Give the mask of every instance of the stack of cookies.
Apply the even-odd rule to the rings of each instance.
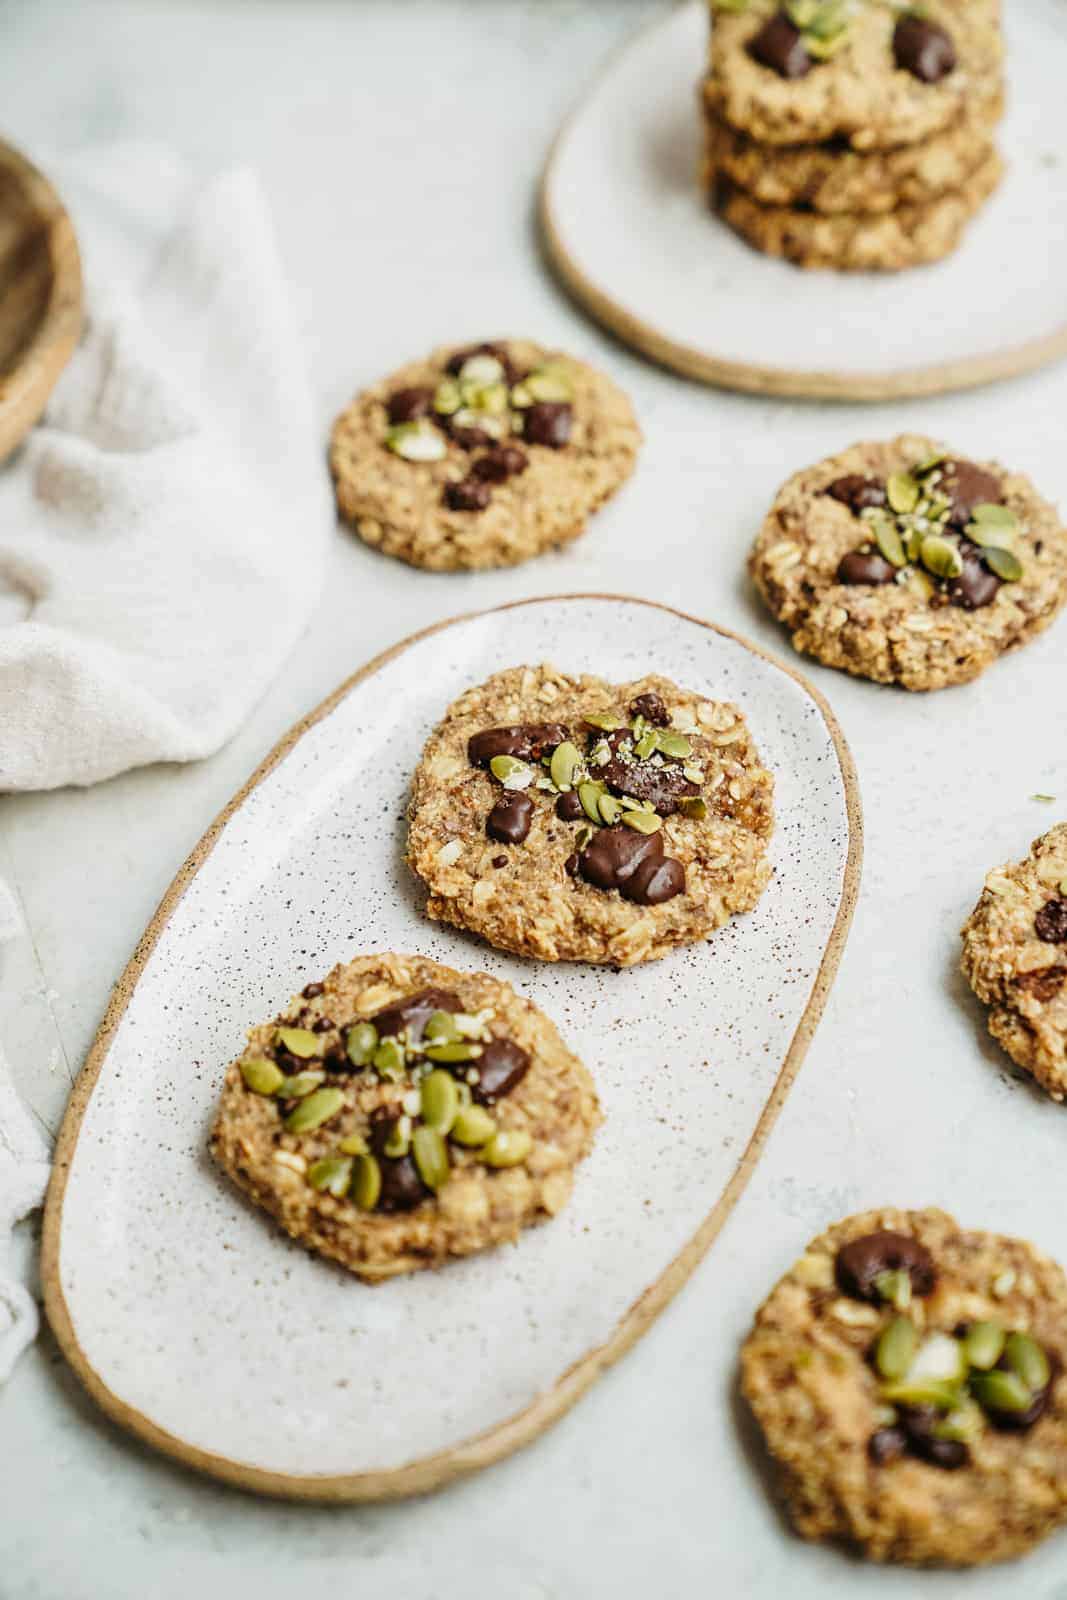
[[[940,259],[955,250],[967,223],[995,189],[1003,169],[992,138],[1003,109],[1003,50],[998,0],[932,0],[912,10],[881,0],[714,0],[710,64],[700,92],[706,124],[705,180],[713,206],[754,247],[806,267],[845,270],[896,270]]]

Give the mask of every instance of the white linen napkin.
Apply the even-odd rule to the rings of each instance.
[[[295,646],[318,594],[333,517],[321,441],[315,436],[308,382],[259,185],[247,171],[230,171],[199,185],[172,156],[141,146],[117,146],[46,164],[75,221],[86,275],[87,333],[54,394],[43,423],[0,475],[0,791],[90,784],[140,764],[205,757],[235,732]]]

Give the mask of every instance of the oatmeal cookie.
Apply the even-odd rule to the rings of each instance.
[[[544,1015],[505,983],[483,974],[462,973],[424,958],[389,954],[357,958],[307,986],[273,1022],[252,1028],[245,1050],[227,1071],[209,1148],[218,1164],[293,1237],[370,1282],[429,1267],[516,1239],[522,1228],[558,1214],[570,1197],[575,1166],[588,1152],[601,1115],[591,1077]]]
[[[709,189],[720,177],[767,207],[802,207],[824,215],[886,213],[900,206],[922,206],[963,187],[973,172],[992,155],[992,131],[1003,110],[1003,98],[998,92],[989,103],[969,106],[957,122],[925,142],[864,153],[844,143],[763,146],[709,112],[703,178]]]
[[[998,154],[990,146],[977,166],[956,189],[920,204],[904,205],[880,214],[854,213],[823,214],[795,207],[765,205],[723,177],[714,186],[711,200],[724,222],[761,253],[785,259],[805,268],[845,271],[897,271],[937,261],[956,250],[966,225],[998,186],[1004,168]]]
[[[641,437],[629,400],[609,379],[578,360],[520,339],[462,348],[447,347],[405,367],[355,399],[334,425],[330,458],[339,512],[366,543],[418,567],[436,570],[473,569],[512,565],[577,538],[589,518],[625,481],[634,465]]]
[[[1067,823],[1060,823],[1034,842],[1028,859],[991,870],[977,906],[962,929],[962,972],[980,1000],[989,1007],[988,1030],[1021,1068],[1032,1076],[1057,1102],[1067,1098]]]
[[[842,1541],[872,1560],[928,1566],[973,1566],[1020,1556],[1067,1518],[1067,1281],[1058,1265],[1025,1241],[965,1230],[944,1212],[883,1210],[850,1217],[816,1239],[761,1306],[742,1351],[742,1389],[778,1467],[788,1514],[804,1539]]]
[[[568,675],[546,665],[509,668],[458,698],[428,741],[413,781],[407,860],[428,889],[427,915],[477,932],[497,947],[541,959],[630,965],[658,958],[674,946],[704,938],[735,913],[752,909],[768,880],[767,844],[773,825],[771,776],[762,765],[740,710],[651,675],[618,686],[590,675]]]
[[[890,6],[864,0],[850,12],[835,3],[789,0],[780,8],[770,0],[751,0],[740,7],[732,0],[729,7],[715,4],[706,102],[717,117],[764,144],[791,145],[845,139],[858,151],[884,150],[929,140],[958,122],[973,102],[989,101],[1000,85],[1003,55],[999,0],[928,0],[923,16],[901,15]]]
[[[1002,654],[1025,643],[1046,627],[1067,600],[1067,529],[1026,478],[994,463],[975,464],[922,436],[904,435],[886,443],[861,443],[790,478],[779,493],[750,554],[750,571],[771,612],[790,630],[794,647],[830,667],[913,690],[937,689],[974,678]]]

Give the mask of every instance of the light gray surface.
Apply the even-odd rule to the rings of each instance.
[[[0,1029],[24,1090],[53,1126],[113,983],[181,858],[282,730],[373,652],[438,617],[516,596],[586,588],[633,590],[701,612],[785,653],[742,578],[743,555],[771,491],[791,468],[856,438],[925,426],[1032,471],[1050,497],[1067,502],[1062,372],[970,397],[863,411],[749,401],[684,385],[612,347],[570,309],[540,268],[531,225],[532,184],[554,125],[601,56],[649,9],[639,4],[316,2],[159,3],[130,6],[6,5],[0,73],[6,134],[30,148],[123,135],[166,139],[209,166],[248,154],[263,172],[305,329],[323,428],[355,385],[443,338],[525,329],[603,361],[633,394],[649,438],[636,483],[568,553],[507,573],[469,578],[421,576],[372,556],[340,533],[319,615],[288,670],[234,744],[201,767],[137,773],[91,791],[0,802],[0,869],[18,885],[36,945],[3,957]],[[882,1202],[947,1204],[969,1222],[1026,1234],[1067,1260],[1061,1182],[1065,1114],[1009,1080],[956,973],[957,932],[989,864],[1022,853],[1031,837],[1067,810],[1067,622],[973,687],[920,701],[812,670],[839,714],[859,765],[867,812],[867,869],[855,930],[820,1032],[763,1162],[709,1261],[642,1345],[532,1450],[435,1499],[385,1509],[324,1511],[253,1502],[166,1465],[103,1423],[45,1339],[0,1394],[0,1597],[4,1600],[129,1600],[335,1592],[409,1600],[585,1600],[589,1596],[777,1596],[1000,1597],[1067,1600],[1067,1541],[1053,1542],[1020,1570],[964,1577],[870,1571],[787,1540],[765,1496],[731,1398],[734,1352],[755,1303],[816,1228],[847,1211]],[[1037,791],[1061,795],[1061,808],[1031,801]]]

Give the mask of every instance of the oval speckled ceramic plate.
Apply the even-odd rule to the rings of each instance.
[[[563,281],[581,304],[629,345],[691,378],[750,392],[876,401],[945,392],[1012,376],[1067,354],[1067,146],[1062,96],[1064,0],[1033,0],[1007,7],[1009,112],[997,139],[1008,162],[1007,177],[991,202],[970,225],[960,248],[942,264],[894,274],[806,272],[751,250],[710,213],[698,183],[702,130],[696,90],[707,58],[707,0],[691,0],[654,21],[611,61],[559,135],[544,174],[540,206],[548,251]]]
[[[537,1435],[640,1335],[701,1259],[745,1182],[797,1069],[826,997],[849,923],[861,856],[859,804],[850,758],[827,706],[799,677],[735,636],[646,601],[587,596],[532,601],[452,622],[405,642],[364,669],[285,739],[207,835],[175,881],[119,985],[64,1122],[46,1214],[44,1272],[47,1310],[65,1353],[103,1407],[155,1445],[211,1473],[269,1493],[329,1499],[370,1499],[427,1489],[498,1458]],[[503,976],[547,1011],[594,1073],[607,1117],[566,1212],[508,1249],[371,1289],[292,1244],[211,1167],[204,1146],[221,1078],[249,1027],[334,963],[373,949],[399,949]],[[685,685],[741,703],[776,782],[775,878],[756,909],[703,944],[626,972],[518,961],[420,916],[420,895],[402,860],[405,787],[426,736],[452,697],[504,665],[546,660],[624,680],[653,667]]]

